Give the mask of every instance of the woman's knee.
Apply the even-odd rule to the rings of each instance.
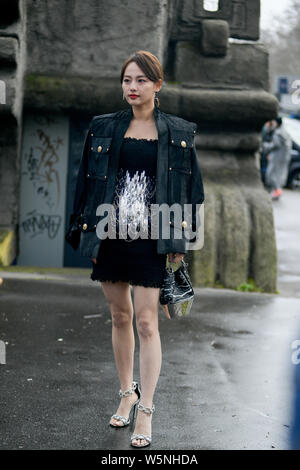
[[[112,307],[111,310],[112,321],[112,325],[117,328],[121,328],[126,327],[130,324],[132,323],[133,313],[130,309],[126,310]]]
[[[147,339],[152,338],[156,333],[157,335],[158,328],[157,319],[152,311],[147,315],[137,315],[136,325],[138,334],[140,338]]]

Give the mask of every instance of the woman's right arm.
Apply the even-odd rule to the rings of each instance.
[[[85,202],[87,185],[87,178],[86,178],[88,167],[88,161],[89,149],[91,145],[90,142],[90,129],[87,135],[85,141],[84,147],[80,163],[78,172],[76,185],[73,206],[73,211],[72,216],[78,216],[83,211]]]
[[[80,229],[77,229],[77,225],[76,220],[81,214],[83,212],[86,198],[87,184],[87,180],[86,176],[88,167],[88,160],[90,144],[91,125],[90,125],[85,141],[78,172],[77,177],[74,197],[73,206],[73,210],[69,218],[69,227],[67,233],[65,237],[66,241],[72,246],[74,250],[77,250],[80,240]]]

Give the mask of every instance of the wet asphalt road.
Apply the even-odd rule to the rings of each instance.
[[[292,342],[300,338],[299,247],[300,224],[295,219],[296,210],[299,205],[300,194],[284,190],[284,198],[274,203],[278,251],[278,287],[280,294],[243,293],[222,289],[196,289],[196,297],[190,317],[168,320],[160,309],[159,324],[162,346],[163,363],[153,402],[156,408],[152,421],[152,443],[151,450],[211,449],[289,449],[289,435],[292,418],[293,381]],[[90,280],[88,270],[86,277],[55,275],[43,276],[11,273],[3,271],[0,275],[4,281],[0,289],[0,339],[6,342],[6,364],[0,364],[1,384],[0,449],[107,449],[129,450],[132,428],[114,429],[108,426],[110,416],[116,412],[119,403],[117,371],[114,363],[111,339],[111,322],[109,310],[99,284]],[[134,379],[139,381],[138,358],[138,337],[135,328],[136,342]]]

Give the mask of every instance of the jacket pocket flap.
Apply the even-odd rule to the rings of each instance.
[[[97,223],[99,219],[99,216],[94,215],[90,214],[84,214],[81,216],[81,220],[79,224],[79,228],[82,232],[86,233],[85,232],[95,231],[96,229]]]
[[[91,149],[95,154],[96,157],[102,156],[101,155],[109,152],[111,146],[112,138],[113,137],[92,137],[91,144]]]
[[[193,132],[181,130],[182,129],[170,129],[170,144],[181,148],[183,149],[186,148],[192,148],[194,145],[194,138],[195,134]]]

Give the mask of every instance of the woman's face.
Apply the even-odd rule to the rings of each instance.
[[[148,79],[142,70],[138,66],[135,62],[130,62],[127,66],[124,73],[122,85],[123,92],[126,99],[130,105],[138,106],[148,104],[150,105],[154,103],[155,92],[160,90],[162,81],[154,82]]]

